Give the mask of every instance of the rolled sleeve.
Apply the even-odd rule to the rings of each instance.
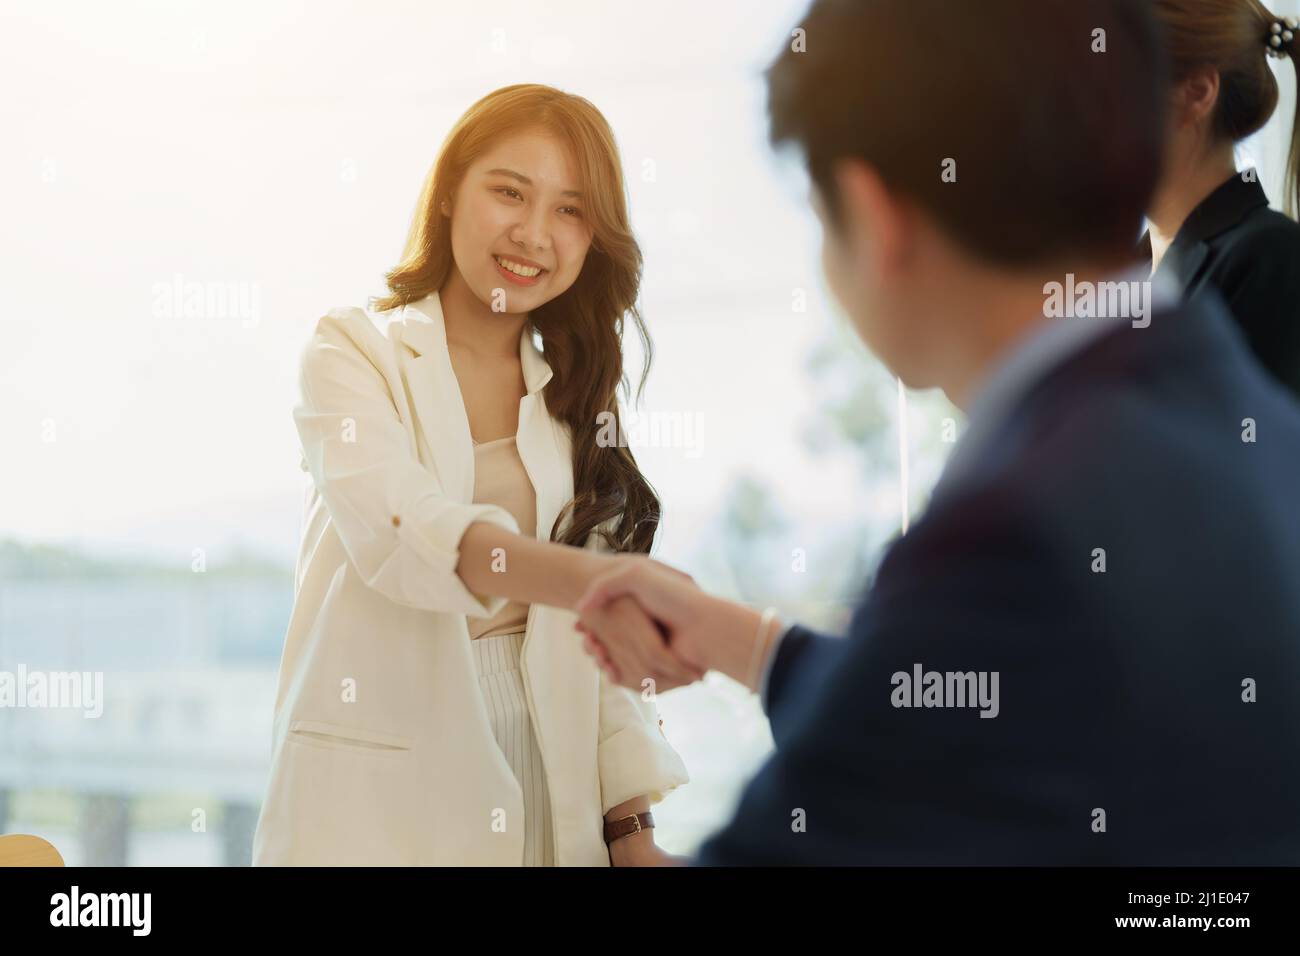
[[[600,677],[601,715],[601,737],[598,747],[598,764],[602,798],[602,814],[635,797],[646,796],[651,804],[660,802],[670,791],[690,781],[685,765],[664,734],[655,705],[632,690],[610,683],[602,672]]]
[[[409,533],[403,533],[403,539],[409,538],[411,548],[420,555],[420,561],[432,567],[443,567],[454,610],[472,617],[490,617],[498,613],[509,601],[505,596],[480,595],[469,590],[456,572],[459,561],[459,543],[468,527],[474,522],[488,522],[516,534],[520,533],[516,519],[508,512],[495,505],[471,504],[448,508],[440,508],[424,522],[417,520]]]
[[[505,509],[489,504],[467,504],[446,497],[433,474],[417,458],[406,425],[399,416],[388,381],[343,315],[333,313],[321,320],[301,359],[300,399],[293,416],[301,442],[304,461],[350,561],[364,583],[402,606],[481,617],[490,616],[505,606],[505,598],[474,595],[456,573],[461,539],[470,524],[482,520],[519,534],[517,522]]]

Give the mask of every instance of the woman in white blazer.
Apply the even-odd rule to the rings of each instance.
[[[641,695],[610,683],[584,653],[571,608],[591,578],[621,561],[645,561],[657,527],[660,503],[620,438],[616,390],[623,377],[621,338],[626,315],[649,345],[635,304],[642,260],[628,223],[619,157],[608,124],[590,102],[547,87],[526,84],[496,91],[472,106],[451,131],[425,183],[402,263],[387,276],[391,294],[369,309],[339,308],[320,319],[302,357],[296,423],[311,480],[275,708],[272,767],[254,841],[254,864],[645,865],[672,861],[655,846],[649,806],[689,778],[664,734],[649,690]],[[617,627],[651,627],[631,601],[610,609]],[[656,666],[680,668],[665,648]]]

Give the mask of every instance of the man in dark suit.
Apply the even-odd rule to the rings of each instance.
[[[910,387],[941,387],[970,420],[923,517],[889,549],[844,638],[826,636],[708,595],[663,565],[636,559],[595,582],[579,606],[588,650],[614,679],[638,688],[647,676],[666,690],[653,661],[662,644],[693,667],[721,670],[761,692],[777,748],[744,793],[734,819],[700,849],[702,864],[1300,864],[1300,431],[1300,411],[1251,358],[1220,302],[1209,294],[1186,306],[1130,259],[1158,168],[1163,93],[1159,47],[1142,0],[991,0],[975,5],[918,0],[818,0],[801,26],[808,52],[787,51],[769,71],[773,139],[800,145],[813,179],[829,284],[863,340]],[[648,616],[641,629],[610,628],[601,608],[621,594],[633,594]]]

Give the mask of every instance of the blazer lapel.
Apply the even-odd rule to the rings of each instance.
[[[1157,271],[1162,272],[1170,271],[1184,290],[1193,288],[1199,283],[1210,252],[1209,241],[1236,226],[1255,209],[1268,206],[1268,199],[1253,169],[1233,175],[1202,201],[1188,216],[1176,235]],[[1139,245],[1140,253],[1150,263],[1152,256],[1149,233],[1142,237]]]
[[[474,454],[467,414],[446,343],[445,324],[438,294],[434,293],[404,308],[401,339],[415,354],[404,361],[404,372],[418,424],[433,455],[432,467],[445,493],[464,504],[474,501]],[[533,341],[530,328],[525,326],[520,339],[520,360],[528,393],[520,399],[516,445],[536,495],[536,536],[545,541],[560,510],[573,496],[571,444],[567,428],[550,417],[542,391],[552,376],[552,370]]]
[[[536,493],[536,537],[547,541],[558,513],[573,496],[572,447],[567,427],[552,418],[546,406],[544,388],[552,376],[551,368],[533,342],[530,328],[525,326],[520,343],[521,361],[528,392],[521,400],[516,446]]]
[[[1165,271],[1167,262],[1181,289],[1186,290],[1194,287],[1199,281],[1209,253],[1207,242],[1198,240],[1187,244],[1179,249],[1177,239],[1167,254],[1166,260],[1161,263],[1160,271]]]
[[[401,339],[415,354],[404,360],[404,376],[409,388],[418,426],[424,436],[433,457],[431,465],[445,495],[463,503],[472,503],[474,487],[472,439],[462,395],[451,363],[446,341],[445,326],[437,292],[417,302],[406,306],[402,315]]]

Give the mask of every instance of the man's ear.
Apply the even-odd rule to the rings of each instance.
[[[833,172],[840,197],[841,227],[847,248],[859,250],[856,254],[869,256],[874,270],[886,273],[897,267],[905,257],[909,233],[906,206],[892,194],[874,168],[861,160],[847,159],[836,163]]]

